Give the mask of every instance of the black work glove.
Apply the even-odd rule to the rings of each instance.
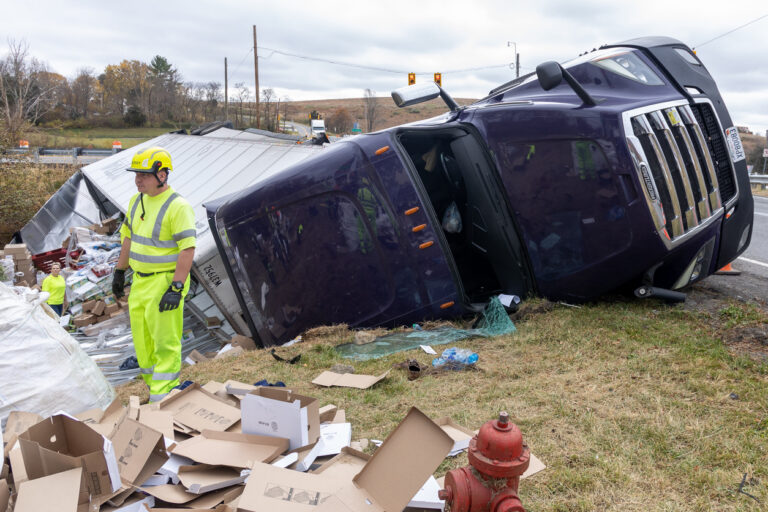
[[[115,269],[114,271],[112,283],[112,292],[116,298],[120,298],[124,296],[125,280],[125,269]]]
[[[173,310],[179,307],[180,302],[182,298],[182,295],[180,291],[175,291],[171,285],[161,298],[159,305],[159,312],[169,311]]]

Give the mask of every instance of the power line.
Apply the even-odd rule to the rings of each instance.
[[[308,56],[271,48],[260,46],[260,48],[282,55],[311,61],[322,62],[337,65],[361,69],[397,74],[402,74],[414,71],[409,71],[373,66],[365,65],[318,57]],[[441,73],[448,74],[486,70],[491,69],[504,68],[508,67],[508,64],[500,64],[498,65],[492,65],[468,68],[449,70]],[[431,74],[431,71],[415,71],[418,74]]]
[[[728,31],[709,40],[699,44],[691,48],[694,50],[699,47],[714,41],[725,36],[754,23],[768,17],[768,14],[765,14],[746,23],[729,31]]]

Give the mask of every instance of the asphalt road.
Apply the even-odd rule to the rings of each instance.
[[[753,231],[750,245],[747,249],[734,263],[734,268],[743,269],[747,269],[752,273],[768,278],[768,198],[759,196],[754,196],[755,209],[754,210]]]

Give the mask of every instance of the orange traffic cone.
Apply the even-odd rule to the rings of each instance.
[[[723,275],[740,275],[741,271],[732,268],[731,263],[728,263],[714,274]]]

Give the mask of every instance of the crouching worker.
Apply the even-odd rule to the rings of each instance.
[[[118,298],[124,296],[125,272],[130,266],[134,276],[128,299],[130,321],[134,345],[142,377],[149,388],[150,402],[160,401],[173,388],[178,385],[181,366],[181,343],[184,299],[189,287],[189,274],[193,262],[196,239],[194,212],[190,204],[168,185],[168,177],[173,169],[170,154],[160,147],[152,147],[135,153],[128,171],[133,172],[138,193],[130,199],[125,221],[120,230],[122,245],[112,284],[113,293]]]
[[[64,277],[60,275],[61,268],[60,263],[56,262],[51,264],[51,273],[42,281],[42,292],[48,292],[50,295],[47,301],[48,305],[61,317],[63,313],[63,306],[65,295],[66,283]]]

